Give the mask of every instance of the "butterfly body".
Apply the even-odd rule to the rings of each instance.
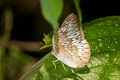
[[[81,28],[80,29],[80,24],[78,20],[76,15],[72,14],[70,14],[65,20],[60,28],[59,27],[58,34],[58,40],[56,45],[56,41],[55,41],[53,36],[53,53],[57,58],[57,59],[61,61],[65,64],[73,68],[79,68],[83,67],[88,63],[90,56],[90,48],[88,43],[87,40],[84,39],[84,34]]]

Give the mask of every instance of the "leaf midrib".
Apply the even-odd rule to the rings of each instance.
[[[118,52],[116,56],[115,56],[108,69],[105,73],[105,74],[101,80],[105,80],[106,76],[110,73],[109,72],[111,69],[114,63],[117,61],[118,54]]]

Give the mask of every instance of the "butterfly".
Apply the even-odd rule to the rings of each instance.
[[[56,36],[53,36],[52,45],[53,45],[53,49],[52,54],[60,61],[69,66],[73,68],[79,68],[84,67],[87,63],[88,65],[88,62],[90,58],[90,48],[89,44],[85,38],[84,37],[84,33],[81,27],[80,26],[79,20],[78,19],[76,15],[72,13],[64,20],[64,21],[60,28],[59,27],[57,34],[58,32],[58,39],[56,42],[55,37]]]

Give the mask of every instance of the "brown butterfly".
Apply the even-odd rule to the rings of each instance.
[[[65,19],[65,20],[62,25],[58,30],[58,40],[56,44],[56,42],[53,36],[53,53],[56,58],[65,64],[73,68],[79,68],[83,67],[88,63],[90,56],[90,47],[88,42],[86,42],[88,41],[84,39],[84,34],[81,27],[76,15],[72,13]]]

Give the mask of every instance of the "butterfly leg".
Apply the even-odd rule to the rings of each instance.
[[[55,68],[56,70],[56,64],[55,63],[60,60],[54,60],[56,61],[52,61]]]
[[[61,62],[62,65],[65,71],[68,72],[68,71],[65,67],[63,63]]]

